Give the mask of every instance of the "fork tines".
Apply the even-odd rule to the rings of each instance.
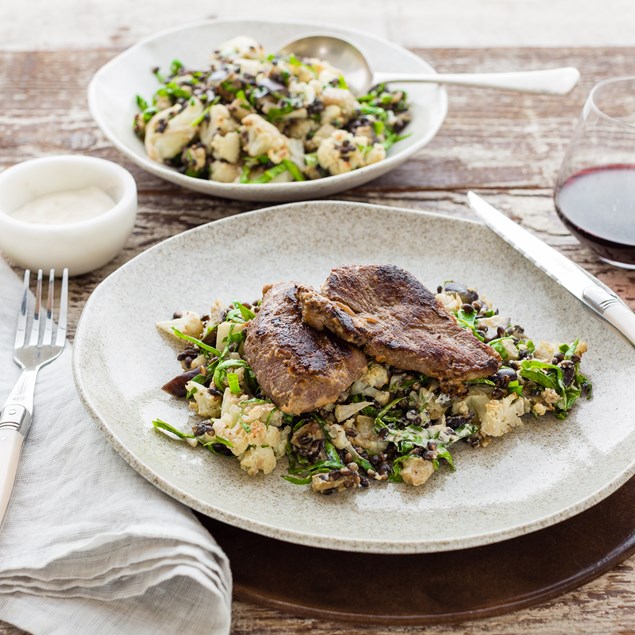
[[[54,292],[55,286],[55,269],[50,269],[49,276],[45,320],[42,319],[42,302],[43,270],[38,270],[35,294],[35,303],[28,346],[63,346],[66,339],[68,299],[68,269],[63,270],[57,326],[54,342],[53,333],[54,322],[53,317],[55,302]],[[26,341],[30,280],[31,271],[27,269],[24,275],[23,291],[15,340],[15,349],[23,347]]]

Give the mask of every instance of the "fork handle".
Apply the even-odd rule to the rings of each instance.
[[[1,525],[8,507],[15,480],[24,437],[18,430],[11,428],[0,428],[0,525]]]
[[[37,375],[37,370],[23,370],[8,399],[0,412],[0,526],[4,518],[10,499],[14,484],[23,443],[29,431],[31,420],[35,382]]]
[[[2,428],[6,417],[10,417],[6,421],[13,421],[16,416],[9,413],[9,409],[18,406],[28,412],[28,418],[20,422],[23,434],[26,438],[30,424],[31,414],[33,410],[34,395],[38,369],[35,369],[24,369],[20,374],[0,413],[0,428]]]

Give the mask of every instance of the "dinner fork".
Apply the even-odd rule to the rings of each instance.
[[[42,297],[43,275],[42,269],[38,271],[33,312],[31,316],[31,330],[27,341],[30,271],[26,269],[15,338],[13,360],[23,371],[0,412],[0,525],[5,515],[14,484],[23,443],[30,428],[33,411],[34,392],[38,371],[58,357],[64,348],[66,338],[68,298],[68,269],[63,270],[57,326],[54,337],[54,323],[53,319],[55,280],[54,270],[50,269],[45,317],[42,313]]]

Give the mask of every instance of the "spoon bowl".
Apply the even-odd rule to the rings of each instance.
[[[343,38],[327,35],[314,34],[295,39],[285,44],[279,51],[284,54],[293,54],[302,58],[309,58],[313,57],[326,60],[342,72],[352,93],[357,96],[365,94],[373,87],[380,84],[398,82],[412,82],[462,85],[473,87],[501,89],[527,93],[562,95],[569,93],[575,86],[580,76],[579,71],[572,67],[543,70],[502,73],[454,74],[379,73],[373,71],[364,54],[355,44]]]
[[[293,54],[302,58],[316,58],[326,60],[343,73],[349,88],[355,95],[365,94],[373,86],[373,73],[365,55],[359,48],[343,38],[325,35],[310,35],[291,42],[285,45],[280,52],[286,54]]]

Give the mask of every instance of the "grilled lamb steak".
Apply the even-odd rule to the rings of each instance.
[[[368,355],[401,369],[418,371],[443,381],[461,381],[489,376],[497,371],[501,360],[494,350],[481,342],[469,331],[461,327],[428,290],[411,273],[392,265],[363,265],[334,268],[321,289],[321,294],[307,287],[300,287],[298,293],[303,318],[308,325],[320,330],[326,328],[348,342],[362,347]]]
[[[252,368],[263,391],[287,414],[300,414],[331,403],[359,377],[366,368],[367,360],[362,351],[348,345],[328,332],[319,332],[303,322],[295,284],[285,282],[264,286],[261,309],[247,327],[244,348],[245,357]]]

